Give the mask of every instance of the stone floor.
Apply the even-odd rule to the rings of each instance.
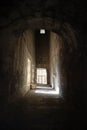
[[[38,88],[34,90],[29,90],[31,91],[27,93],[25,97],[18,100],[14,102],[7,105],[4,110],[1,114],[0,125],[0,130],[4,129],[9,130],[15,130],[19,129],[28,130],[36,129],[45,130],[66,130],[64,129],[73,130],[77,130],[80,128],[84,129],[82,125],[82,121],[80,113],[70,104],[66,103],[58,94],[51,94],[49,93],[53,91],[52,89],[48,87],[47,90],[44,86],[44,88],[38,87]],[[47,93],[42,93],[42,91],[45,92]],[[37,91],[38,90],[40,91]]]

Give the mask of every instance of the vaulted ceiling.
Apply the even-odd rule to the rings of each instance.
[[[81,26],[83,28],[85,25],[87,21],[86,16],[86,4],[83,2],[78,1],[80,0],[52,0],[54,1],[48,0],[30,0],[32,1],[28,0],[11,0],[13,1],[9,0],[8,1],[6,0],[2,0],[0,3],[0,23],[4,23],[2,22],[4,21],[8,22],[10,20],[17,19],[15,18],[27,16],[38,17],[51,17],[55,19],[59,19],[57,20],[62,21],[68,22],[75,26],[75,27],[78,26],[78,27]]]

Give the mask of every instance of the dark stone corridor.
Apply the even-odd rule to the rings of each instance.
[[[87,129],[87,28],[86,30],[87,19],[86,2],[77,0],[66,0],[68,1],[60,0],[31,0],[11,0],[1,0],[0,3],[0,130],[15,130],[19,129],[28,130],[36,129],[49,130],[79,130],[79,129],[83,130]],[[41,30],[45,30],[45,34],[40,33]]]

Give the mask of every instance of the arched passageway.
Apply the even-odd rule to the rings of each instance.
[[[9,102],[9,105],[5,108],[7,108],[6,117],[9,123],[5,122],[8,127],[17,128],[16,126],[11,126],[11,118],[13,124],[16,122],[21,129],[24,125],[21,125],[20,120],[20,116],[22,120],[21,122],[29,128],[33,129],[33,121],[35,127],[40,128],[45,124],[45,128],[49,128],[52,127],[56,129],[58,128],[60,129],[65,127],[68,128],[68,121],[71,125],[73,120],[75,124],[79,117],[77,113],[75,117],[76,110],[75,103],[75,98],[77,95],[77,91],[80,83],[79,70],[80,69],[78,66],[79,62],[78,55],[79,55],[78,50],[78,45],[76,39],[75,32],[69,23],[61,23],[53,19],[49,18],[26,18],[25,20],[21,19],[15,22],[6,28],[3,28],[0,33],[2,44],[1,46],[3,58],[2,63],[2,75],[3,75],[1,83],[3,87],[1,88],[3,100]],[[37,68],[44,68],[44,65],[47,71],[47,86],[45,91],[48,93],[44,95],[40,93],[32,93],[39,89],[41,93],[40,87],[33,90],[30,89],[31,84],[36,84],[36,72]],[[47,34],[43,35],[39,34],[40,29],[45,29]],[[13,114],[9,118],[7,113]],[[56,92],[54,97],[53,93],[55,88]],[[41,117],[41,127],[39,122]],[[30,121],[29,125],[28,127],[28,121]],[[77,119],[74,121],[74,117]],[[14,120],[18,118],[18,121]],[[47,118],[47,121],[43,120]],[[41,46],[37,44],[42,44]],[[15,107],[20,109],[15,109]],[[36,117],[38,121],[35,120]],[[56,119],[56,121],[52,120]],[[57,126],[58,120],[59,122]],[[56,123],[56,127],[54,127]],[[43,37],[46,36],[46,38]],[[45,89],[45,87],[42,88]],[[20,107],[21,104],[21,109]],[[62,125],[63,122],[63,127]],[[78,122],[77,125],[78,127]]]
[[[76,59],[78,63],[77,46],[77,44],[74,31],[71,26],[67,23],[61,23],[53,19],[49,18],[34,18],[28,19],[30,18],[25,18],[25,22],[22,18],[16,21],[5,29],[2,30],[1,38],[3,42],[3,47],[2,45],[3,51],[3,57],[5,57],[3,61],[3,67],[4,72],[2,73],[7,73],[4,80],[6,80],[5,84],[6,83],[8,87],[4,88],[8,96],[13,96],[14,94],[19,95],[22,93],[23,95],[28,91],[30,87],[28,87],[31,83],[36,83],[36,76],[36,70],[35,70],[37,67],[42,68],[46,67],[48,76],[48,80],[47,78],[48,84],[50,84],[54,89],[54,85],[57,91],[59,86],[61,95],[64,97],[66,95],[73,93],[74,88],[72,87],[73,85],[69,84],[72,77],[72,73],[75,72],[75,74],[73,74],[73,78],[76,74],[76,73],[73,69],[73,67],[75,71],[76,67]],[[30,59],[30,69],[31,67],[30,73],[31,73],[29,85],[27,86],[27,74],[29,78],[29,76],[26,71],[27,71],[28,62]],[[42,36],[37,32],[41,29],[44,29],[48,31],[48,32],[49,33]],[[35,50],[36,48],[40,47],[40,42],[43,42],[41,46],[42,46],[42,50],[41,48],[39,48],[38,52],[39,52],[37,58],[35,53],[37,53]],[[41,53],[43,49],[43,55],[42,61],[38,61],[40,60]],[[74,84],[78,84],[79,81],[77,80],[78,81],[73,81],[74,86],[76,85]],[[8,49],[3,48],[4,45]],[[48,49],[46,52],[46,48]],[[5,63],[6,66],[4,66]],[[5,39],[3,38],[6,37]],[[37,45],[35,44],[38,43]],[[44,45],[44,50],[43,48]],[[41,62],[43,63],[38,63]],[[42,37],[42,41],[41,40]]]
[[[0,2],[0,130],[5,129],[13,130],[16,129],[32,130],[33,129],[52,129],[63,130],[67,129],[72,130],[81,129],[85,129],[85,124],[87,124],[86,117],[87,109],[87,79],[86,81],[87,75],[87,40],[86,25],[87,21],[86,14],[86,4],[84,1],[74,0],[69,0],[65,1],[59,0],[31,0],[11,0],[4,0]],[[48,77],[47,78],[47,82],[45,81],[46,84],[40,87],[40,84],[35,88],[31,88],[31,86],[36,87],[38,79],[40,83],[43,83],[44,76]],[[45,69],[46,71],[37,76],[37,68],[41,69]],[[45,29],[46,33],[44,36],[39,34],[40,29]],[[42,88],[47,93],[43,94]],[[34,93],[38,91],[38,89],[40,93]],[[40,76],[40,79],[36,78]],[[54,94],[52,93],[56,90]]]

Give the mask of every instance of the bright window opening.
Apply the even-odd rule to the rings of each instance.
[[[47,70],[43,68],[37,68],[37,83],[40,84],[47,84]]]
[[[40,29],[40,34],[45,34],[45,29]]]

